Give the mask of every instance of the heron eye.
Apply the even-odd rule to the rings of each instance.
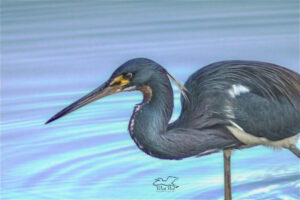
[[[125,79],[131,79],[133,75],[133,74],[129,72],[130,73],[126,73],[124,76]]]

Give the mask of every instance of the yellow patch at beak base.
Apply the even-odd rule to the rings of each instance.
[[[121,86],[119,87],[127,85],[130,81],[129,79],[125,79],[123,75],[120,75],[116,77],[111,81],[110,86],[116,85],[114,86]]]

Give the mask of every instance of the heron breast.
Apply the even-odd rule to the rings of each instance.
[[[240,126],[235,123],[231,121],[230,121],[232,124],[232,126],[227,126],[227,127],[229,130],[238,140],[247,145],[262,145],[274,148],[275,149],[284,148],[288,148],[292,145],[295,145],[299,137],[299,134],[296,135],[291,137],[285,138],[281,140],[273,141],[263,137],[257,137],[251,134],[244,131]]]

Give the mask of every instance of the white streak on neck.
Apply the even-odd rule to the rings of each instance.
[[[134,135],[134,130],[135,116],[138,111],[140,111],[140,110],[145,103],[140,103],[142,104],[137,104],[134,108],[134,109],[131,119],[129,123],[129,131],[132,138],[138,147],[139,147],[142,151],[143,147],[138,141]]]

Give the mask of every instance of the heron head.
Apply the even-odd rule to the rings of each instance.
[[[109,80],[110,85],[114,85],[119,87],[119,92],[124,91],[129,91],[136,90],[143,86],[148,85],[152,82],[155,82],[158,77],[161,77],[162,74],[166,75],[166,70],[154,61],[144,58],[137,58],[128,61],[116,69],[112,75]]]
[[[141,90],[144,94],[144,98],[148,99],[152,97],[152,92],[151,87],[149,87],[150,82],[154,82],[158,79],[162,77],[161,74],[165,74],[164,78],[167,77],[167,71],[158,64],[151,60],[143,58],[136,58],[128,61],[115,70],[114,72],[108,80],[100,86],[88,94],[76,101],[59,112],[47,121],[46,124],[51,122],[68,114],[94,101],[109,95],[115,94],[120,92],[127,91]]]

